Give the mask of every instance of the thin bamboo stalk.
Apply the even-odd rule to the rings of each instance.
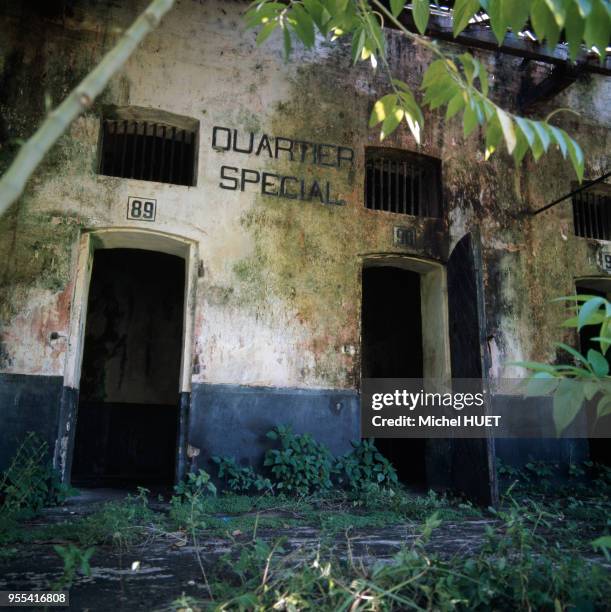
[[[147,34],[156,28],[162,18],[174,6],[174,0],[153,0],[147,8],[123,35],[112,50],[107,53],[101,61],[81,82],[55,110],[50,113],[36,132],[22,147],[11,165],[0,180],[0,216],[2,216],[9,206],[22,194],[27,182],[46,154],[70,125],[83,111],[89,107],[105,87],[114,74],[120,69]]]

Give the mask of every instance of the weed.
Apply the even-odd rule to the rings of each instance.
[[[352,442],[353,450],[337,460],[334,470],[339,483],[355,491],[360,491],[373,485],[386,487],[398,485],[397,473],[390,462],[377,450],[373,441],[368,439],[357,442]]]
[[[60,481],[59,474],[52,468],[51,461],[48,455],[48,446],[35,432],[28,432],[19,447],[7,470],[0,477],[0,513],[12,513],[17,512],[27,515],[35,515],[45,506],[58,505],[62,503],[70,493],[71,489]]]
[[[259,491],[267,491],[272,493],[274,488],[270,480],[256,473],[251,466],[244,467],[238,466],[234,458],[230,457],[220,457],[216,456],[211,459],[218,465],[218,478],[225,482],[231,491],[239,493],[248,493],[254,490]]]
[[[269,468],[274,477],[276,488],[280,491],[285,491],[290,494],[306,495],[331,489],[332,485],[331,480],[333,465],[333,457],[326,447],[312,438],[311,434],[294,434],[289,427],[279,426],[267,433],[267,438],[280,442],[280,449],[269,449],[265,454],[264,465]]]
[[[95,551],[94,547],[87,548],[86,550],[82,550],[70,543],[67,547],[57,545],[53,547],[55,551],[63,561],[63,571],[62,576],[52,585],[51,590],[60,591],[71,587],[78,573],[87,576],[91,576],[91,570],[89,562],[91,557]]]
[[[206,525],[205,518],[206,514],[205,507],[206,498],[212,495],[216,495],[217,491],[208,473],[201,469],[196,473],[189,473],[186,479],[175,486],[175,494],[170,501],[170,519],[180,528],[186,528],[191,532],[197,529],[203,529]]]

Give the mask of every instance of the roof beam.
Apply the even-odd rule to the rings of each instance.
[[[565,65],[570,62],[567,45],[558,45],[553,49],[549,49],[540,43],[519,37],[510,32],[507,33],[501,46],[499,46],[495,36],[490,28],[475,24],[469,26],[454,39],[452,28],[452,17],[448,15],[431,15],[426,32],[427,36],[438,39],[459,44],[468,47],[482,49],[528,59],[554,65]],[[604,63],[600,63],[598,56],[594,54],[589,54],[584,50],[577,58],[575,64],[582,72],[586,72],[602,74],[607,76],[611,75],[611,56],[606,56]],[[413,19],[411,11],[404,11],[399,18],[402,24],[411,31],[418,32]]]

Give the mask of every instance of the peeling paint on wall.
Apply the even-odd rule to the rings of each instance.
[[[371,72],[368,66],[352,66],[346,45],[322,45],[315,51],[296,51],[290,63],[283,61],[280,40],[256,48],[254,32],[243,32],[241,2],[180,3],[128,62],[92,110],[77,120],[30,182],[26,194],[0,222],[1,370],[16,373],[63,375],[79,234],[84,230],[106,227],[148,227],[144,221],[126,221],[127,197],[149,197],[158,200],[156,230],[197,241],[203,269],[198,280],[192,365],[193,382],[341,389],[355,389],[360,375],[360,275],[362,258],[374,253],[411,254],[444,262],[463,234],[476,227],[481,235],[492,374],[501,377],[511,359],[554,359],[551,347],[559,332],[552,297],[573,292],[575,277],[599,274],[594,260],[596,242],[573,236],[570,202],[533,219],[521,211],[541,206],[571,189],[570,167],[555,153],[537,164],[527,161],[518,170],[504,151],[485,163],[479,138],[463,139],[460,121],[446,122],[439,112],[428,112],[421,146],[402,128],[383,144],[441,158],[445,219],[427,220],[368,210],[364,205],[364,147],[379,145],[377,134],[366,128],[371,102],[387,88],[385,74]],[[77,3],[74,14],[63,19],[33,15],[14,1],[0,25],[0,164],[6,164],[15,151],[15,139],[27,137],[45,114],[44,90],[56,103],[112,43],[118,30],[128,24],[144,2],[125,7],[110,3]],[[100,111],[105,104],[154,108],[200,121],[197,188],[101,176],[96,173]],[[216,151],[210,146],[214,124],[249,132],[342,145],[355,150],[354,168],[337,169]],[[558,122],[579,140],[587,154],[587,177],[597,177],[608,164],[611,85],[595,75],[535,111],[539,118],[557,106],[571,105],[582,113],[580,119],[558,115]],[[251,191],[229,191],[219,188],[221,165],[328,180],[346,205],[329,207],[316,202],[294,202]],[[513,107],[519,87],[518,60],[479,52],[493,77],[492,95]],[[416,87],[429,55],[391,33],[390,60],[398,75]],[[393,226],[413,226],[419,239],[413,248],[393,245]],[[45,36],[19,37],[26,24]],[[536,64],[535,77],[548,69]]]

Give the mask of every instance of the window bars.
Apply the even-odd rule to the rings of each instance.
[[[413,153],[387,149],[367,149],[366,154],[365,195],[365,205],[368,209],[422,217],[441,217],[440,192],[440,164],[438,160]]]
[[[611,240],[611,213],[609,209],[611,205],[611,190],[604,190],[594,188],[587,189],[573,195],[573,212],[574,228],[576,236],[605,240]]]
[[[107,120],[102,121],[102,137],[99,173],[104,175],[191,186],[195,184],[196,132],[165,124],[130,120]]]

